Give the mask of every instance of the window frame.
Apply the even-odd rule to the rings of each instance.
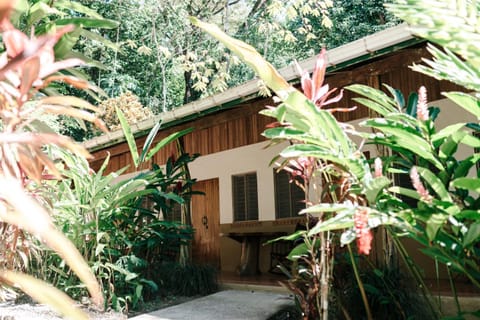
[[[275,213],[275,219],[285,219],[301,217],[298,213],[300,210],[306,208],[305,197],[305,192],[294,182],[290,182],[291,179],[288,173],[284,170],[274,169],[273,175],[274,183],[274,191]],[[278,209],[282,206],[279,199],[285,200],[284,197],[279,196],[280,192],[280,188],[288,188],[288,215],[283,214],[282,209]],[[301,194],[301,197],[298,195]],[[281,193],[284,194],[285,192]]]
[[[260,220],[259,219],[258,192],[258,182],[257,171],[252,171],[254,172],[250,172],[239,174],[235,174],[231,176],[232,192],[232,206],[233,222],[256,221]],[[237,191],[238,186],[236,184],[236,179],[243,179],[243,193],[240,195]],[[239,206],[238,205],[239,201],[238,196],[243,196],[243,212],[238,212]],[[247,180],[254,178],[254,183]],[[254,188],[254,191],[249,189]]]

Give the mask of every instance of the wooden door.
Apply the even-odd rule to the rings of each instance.
[[[220,263],[220,245],[219,224],[220,220],[219,203],[219,187],[218,178],[214,179],[199,181],[195,183],[193,190],[202,192],[206,195],[194,195],[192,198],[192,223],[195,230],[192,252],[194,262],[202,264],[209,264],[219,269]]]

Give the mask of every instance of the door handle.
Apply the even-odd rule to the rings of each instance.
[[[203,216],[202,219],[202,223],[207,230],[208,228],[208,220],[207,216]]]

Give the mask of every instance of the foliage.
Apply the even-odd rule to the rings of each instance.
[[[190,200],[192,195],[196,193],[191,189],[196,180],[191,178],[188,166],[188,163],[192,162],[199,156],[198,154],[190,155],[184,152],[179,139],[193,130],[192,128],[185,129],[181,131],[173,133],[162,139],[153,148],[152,145],[161,125],[160,121],[152,128],[147,137],[140,154],[130,126],[121,110],[117,108],[117,114],[132,157],[132,160],[136,170],[146,169],[146,165],[151,164],[151,170],[141,173],[141,176],[145,176],[150,182],[146,188],[155,190],[157,192],[148,197],[152,211],[155,210],[159,215],[163,213],[163,218],[168,219],[174,207],[175,202],[180,205],[180,221],[186,225],[191,226]],[[173,154],[168,158],[164,170],[155,164],[152,159],[157,152],[168,144],[176,141],[178,158]],[[190,259],[188,246],[181,244],[180,260],[181,264],[186,264]]]
[[[253,77],[253,73],[234,56],[184,22],[189,15],[194,15],[213,22],[222,24],[224,30],[251,44],[278,67],[285,66],[295,59],[310,57],[324,45],[330,47],[339,45],[364,35],[392,25],[391,17],[385,13],[380,1],[351,1],[338,2],[313,0],[279,1],[235,0],[223,1],[215,0],[203,1],[200,5],[193,0],[165,1],[159,7],[157,1],[149,0],[140,2],[127,0],[119,1],[72,0],[68,1],[39,1],[34,6],[34,1],[22,0],[27,3],[21,11],[24,20],[35,13],[36,25],[56,24],[54,19],[80,21],[75,18],[89,19],[90,25],[81,25],[68,36],[69,44],[75,43],[73,55],[80,55],[94,68],[70,70],[76,74],[88,74],[91,80],[104,90],[109,97],[117,97],[129,91],[140,97],[141,103],[155,113],[164,112],[204,96],[221,91],[249,80]],[[62,131],[80,141],[93,137],[92,129],[88,125],[80,127],[61,118]],[[115,20],[121,22],[118,28],[111,29]],[[69,88],[57,86],[56,90],[61,91]],[[68,3],[72,10],[64,10]],[[336,32],[327,32],[332,26]],[[96,18],[97,25],[90,24]],[[103,97],[95,97],[99,102]]]
[[[52,149],[53,156],[66,165],[58,170],[65,179],[49,181],[42,190],[44,197],[52,207],[56,223],[75,244],[101,282],[106,299],[105,306],[124,311],[137,306],[145,299],[157,293],[159,279],[156,267],[164,262],[178,261],[184,247],[190,246],[193,230],[190,225],[167,220],[174,204],[188,203],[192,186],[195,180],[185,178],[185,166],[197,157],[182,153],[178,159],[171,157],[164,168],[154,165],[152,170],[143,171],[135,176],[123,179],[120,177],[127,168],[104,175],[110,158],[108,156],[98,172],[92,172],[86,159],[61,150]],[[50,279],[56,285],[77,298],[84,297],[84,289],[58,255],[53,252],[44,251],[37,261],[35,266],[40,276]],[[159,150],[190,131],[189,129],[170,135],[152,146],[160,125],[155,126],[148,136],[139,154],[132,131],[124,114],[116,107],[120,122],[130,148],[136,170],[142,170],[152,159]]]
[[[100,14],[77,1],[73,0],[50,1],[42,0],[18,0],[16,6],[13,22],[17,27],[26,32],[30,32],[33,28],[37,36],[49,33],[66,25],[73,25],[74,29],[63,35],[55,46],[55,56],[62,59],[73,58],[78,58],[91,65],[104,69],[105,66],[94,60],[75,50],[75,46],[82,38],[91,43],[95,41],[115,51],[119,49],[117,45],[106,38],[102,37],[99,31],[117,28],[119,24],[117,21],[103,18]],[[78,76],[78,71],[67,70]]]
[[[423,297],[417,294],[416,290],[409,279],[407,274],[397,266],[389,266],[385,265],[376,267],[364,256],[356,256],[355,259],[360,268],[362,282],[366,292],[373,319],[435,319],[436,315],[432,313],[429,307],[429,302]],[[351,267],[348,256],[337,255],[335,263],[335,276],[333,282],[332,303],[334,307],[331,309],[330,318],[339,319],[349,319],[348,316],[355,315],[355,319],[367,319],[364,305],[361,300],[358,294],[359,290],[358,282],[350,271]]]
[[[128,89],[142,98],[142,103],[156,112],[166,111],[178,106],[195,100],[202,96],[224,90],[230,86],[241,83],[251,78],[252,74],[238,63],[237,59],[220,47],[215,45],[212,40],[185,23],[188,16],[193,15],[212,22],[221,23],[226,31],[243,39],[250,39],[265,55],[275,57],[279,64],[284,65],[292,59],[294,49],[293,44],[299,36],[308,38],[309,45],[317,41],[310,20],[317,19],[324,29],[330,26],[329,10],[333,5],[333,1],[313,0],[287,1],[228,0],[212,0],[199,2],[190,0],[172,1],[163,1],[161,6],[154,0],[142,1],[140,5],[135,1],[93,1],[84,0],[84,4],[110,19],[122,21],[120,28],[106,33],[109,39],[113,40],[122,48],[122,52],[106,52],[103,45],[87,46],[84,50],[92,57],[112,66],[112,70],[91,70],[92,77],[110,96],[116,96]],[[288,21],[296,20],[296,27],[289,28]]]
[[[119,119],[117,116],[116,109],[124,110],[125,117],[130,125],[153,117],[153,114],[150,109],[143,107],[139,100],[137,96],[128,91],[115,98],[110,98],[101,102],[98,107],[102,110],[102,117],[106,124],[110,130],[116,130],[121,128]]]
[[[156,275],[151,268],[165,259],[170,259],[171,254],[179,251],[180,245],[191,240],[193,230],[187,226],[177,223],[160,220],[158,214],[142,208],[144,196],[156,194],[160,196],[168,197],[167,193],[162,193],[154,188],[147,188],[151,182],[144,175],[122,180],[118,178],[126,169],[104,175],[109,158],[98,172],[92,172],[86,160],[60,150],[53,150],[54,154],[65,163],[65,168],[60,171],[65,178],[60,181],[51,181],[43,187],[45,196],[52,205],[55,222],[76,246],[100,280],[107,300],[106,304],[118,310],[135,308],[145,295],[158,290]],[[36,268],[42,276],[52,280],[54,284],[78,298],[84,296],[84,289],[63,262],[62,258],[53,252],[46,251],[37,262]]]
[[[8,19],[14,4],[10,1],[0,1],[0,28],[5,49],[1,56],[1,113],[2,123],[1,144],[2,154],[1,161],[0,190],[1,204],[0,217],[4,233],[11,245],[1,255],[8,258],[1,263],[0,280],[3,284],[18,287],[41,302],[50,304],[63,314],[78,319],[86,318],[84,314],[72,307],[72,301],[63,293],[22,273],[23,267],[17,269],[13,264],[17,252],[23,252],[29,259],[28,242],[20,241],[27,234],[34,235],[62,257],[64,261],[80,279],[91,295],[93,303],[101,306],[103,302],[100,286],[76,248],[51,222],[50,214],[37,195],[36,185],[40,184],[49,174],[61,178],[52,158],[44,153],[45,145],[56,145],[63,149],[84,156],[89,156],[88,152],[68,138],[54,133],[41,131],[42,126],[36,119],[43,113],[64,114],[93,122],[104,129],[103,123],[87,110],[96,111],[94,107],[85,101],[74,97],[61,97],[57,96],[45,97],[38,95],[39,91],[49,86],[51,82],[62,81],[82,89],[93,89],[88,83],[74,77],[55,74],[60,70],[81,64],[79,59],[55,60],[53,47],[65,33],[72,31],[71,25],[59,28],[53,33],[31,38],[15,28]]]
[[[183,266],[175,262],[163,262],[156,265],[155,272],[159,275],[159,279],[161,284],[160,293],[164,295],[175,295],[186,296],[205,295],[213,293],[218,290],[217,275],[217,271],[212,267],[204,265],[187,265]]]
[[[397,18],[385,8],[385,3],[391,3],[393,0],[337,0],[334,7],[331,10],[330,17],[333,22],[332,28],[323,34],[323,41],[313,48],[315,53],[320,51],[322,45],[328,48],[333,48],[358,39],[368,35],[395,25],[402,21]],[[314,31],[319,29],[314,26]]]
[[[286,148],[280,155],[286,159],[295,159],[305,184],[305,190],[309,190],[315,174],[320,174],[323,180],[332,187],[324,188],[326,194],[318,196],[318,199],[306,199],[310,206],[313,201],[323,201],[329,198],[330,202],[337,201],[348,202],[352,208],[359,203],[363,204],[364,200],[352,194],[350,185],[359,184],[361,179],[369,179],[369,168],[365,159],[358,155],[355,146],[329,111],[321,108],[339,97],[329,99],[330,93],[327,86],[322,87],[326,66],[323,55],[319,59],[312,80],[306,73],[302,77],[302,85],[307,91],[305,96],[290,85],[280,76],[273,66],[267,62],[250,46],[229,37],[215,26],[207,24],[192,18],[193,23],[213,35],[250,65],[284,103],[275,108],[271,107],[263,113],[277,118],[279,126],[267,130],[264,134],[267,138],[277,140],[293,140],[298,142]],[[303,242],[293,249],[289,256],[297,265],[293,279],[286,284],[293,291],[299,300],[305,319],[328,318],[329,293],[332,274],[333,234],[329,232],[329,228],[322,230],[316,227],[333,216],[331,210],[323,210],[313,219],[307,216],[307,230],[298,232],[283,239],[288,240],[303,238]],[[341,190],[334,190],[333,185],[346,186]],[[382,217],[382,213],[376,213],[377,217]],[[314,160],[318,157],[324,161]]]
[[[161,126],[161,122],[158,122],[150,131],[147,137],[140,153],[138,152],[138,148],[131,128],[123,112],[118,108],[116,108],[117,115],[130,151],[135,169],[145,169],[142,167],[151,160],[157,152],[168,144],[191,132],[194,129],[190,128],[181,131],[173,133],[159,141],[153,148],[152,144]]]
[[[38,36],[50,33],[66,25],[72,26],[72,30],[62,35],[57,44],[53,47],[56,59],[80,59],[83,63],[82,68],[67,66],[61,73],[72,77],[89,80],[87,66],[102,69],[108,68],[99,61],[89,56],[86,51],[80,44],[93,45],[102,45],[106,51],[118,52],[121,48],[100,33],[119,26],[119,22],[103,18],[100,14],[76,0],[47,1],[43,0],[16,0],[15,9],[12,14],[12,23],[27,34],[33,33]],[[55,132],[72,137],[78,142],[92,137],[99,132],[91,125],[80,119],[72,119],[62,114],[48,117],[48,124]],[[105,92],[98,87],[94,90],[86,87],[79,90],[66,81],[57,81],[42,89],[42,93],[48,95],[70,95],[83,97],[89,101],[99,101],[105,98]]]
[[[370,229],[384,225],[410,268],[409,258],[398,240],[399,233],[406,234],[420,243],[427,255],[446,265],[450,272],[458,272],[468,277],[472,284],[479,286],[478,217],[478,178],[469,178],[468,174],[480,157],[478,152],[461,159],[457,153],[460,144],[475,148],[480,147],[480,142],[466,127],[478,130],[478,124],[454,123],[440,131],[434,126],[438,109],[428,107],[425,89],[421,88],[418,95],[410,97],[407,110],[405,100],[395,88],[385,87],[391,96],[363,85],[354,85],[347,88],[364,97],[355,99],[379,114],[378,118],[366,120],[362,125],[375,129],[374,133],[365,134],[336,121],[328,110],[322,109],[328,100],[328,86],[322,87],[325,61],[321,55],[312,79],[302,74],[302,85],[305,95],[292,88],[253,48],[228,36],[216,27],[193,19],[194,23],[215,37],[249,64],[277,95],[283,103],[262,112],[278,119],[279,126],[265,130],[265,136],[275,142],[287,140],[292,143],[279,154],[290,164],[294,161],[301,166],[302,172],[322,176],[316,190],[323,190],[317,197],[318,204],[312,203],[302,212],[314,215],[318,220],[306,230],[283,238],[290,241],[303,237],[304,242],[295,248],[288,257],[298,262],[297,267],[301,278],[295,275],[290,287],[300,299],[305,318],[327,318],[329,271],[328,266],[334,247],[329,247],[331,232],[342,231],[339,242],[348,247],[354,273],[362,295],[368,320],[373,318],[368,302],[366,291],[349,245],[356,239],[359,251],[368,254],[372,237]],[[472,73],[476,64],[477,51],[472,39],[476,39],[474,30],[467,25],[459,27],[467,33],[440,32],[449,25],[438,21],[439,30],[434,28],[435,24],[423,18],[428,13],[439,19],[438,9],[451,10],[446,16],[460,17],[459,21],[476,22],[477,7],[469,3],[441,4],[433,7],[415,2],[418,15],[411,18],[423,23],[417,30],[442,44],[448,42],[452,51],[465,59],[460,61],[453,53],[442,54],[433,48],[434,62],[428,62],[433,69],[415,67],[425,72],[451,78],[440,69],[446,65],[457,74]],[[344,127],[375,144],[386,146],[393,154],[387,158],[376,160],[373,169],[346,133]],[[478,117],[478,102],[476,97],[460,93],[447,93],[447,97]],[[388,172],[406,174],[410,177],[411,187],[395,187],[392,180],[383,174]],[[417,203],[410,205],[402,201],[399,196],[413,197]],[[400,12],[406,7],[401,5],[391,7]],[[414,267],[410,271],[421,281]],[[469,78],[463,77],[463,85]],[[309,296],[311,290],[316,297]]]

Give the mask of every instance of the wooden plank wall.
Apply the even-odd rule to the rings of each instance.
[[[265,140],[261,135],[267,124],[274,122],[274,119],[259,115],[258,112],[268,105],[273,105],[272,99],[260,98],[253,101],[239,105],[232,109],[217,112],[160,132],[156,138],[156,142],[173,132],[192,127],[196,129],[183,138],[184,149],[190,153],[198,153],[205,155],[260,142]],[[347,85],[357,83],[366,84],[378,88],[382,88],[381,84],[385,83],[402,91],[406,98],[411,91],[416,91],[423,84],[427,89],[429,101],[440,99],[442,91],[457,90],[462,89],[448,82],[441,82],[413,71],[408,67],[415,63],[420,63],[422,57],[430,57],[423,44],[417,47],[404,49],[362,65],[337,72],[328,75],[326,81],[331,88],[342,88]],[[100,167],[108,151],[111,158],[106,172],[116,171],[131,163],[131,157],[126,143],[122,143],[93,153],[94,159],[90,164],[95,171]],[[369,116],[368,110],[360,105],[355,111],[346,113],[334,113],[338,120],[344,122]],[[176,152],[176,146],[172,144],[160,151],[154,158],[155,163],[163,164],[170,155]],[[343,98],[339,103],[333,104],[328,108],[347,108],[356,105],[351,99],[355,96],[346,90],[343,93]],[[137,146],[141,147],[145,141],[145,137],[137,138]],[[134,168],[131,165],[127,172],[134,172]],[[151,165],[147,164],[145,169]]]

